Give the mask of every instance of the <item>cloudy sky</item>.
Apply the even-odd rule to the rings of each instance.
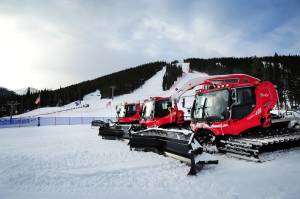
[[[254,0],[250,1],[246,0],[152,0],[53,0],[46,1],[35,0],[0,0],[0,86],[15,89],[31,86],[37,88],[56,88],[105,75],[122,69],[157,60],[169,61],[191,57],[200,57],[204,58],[230,56],[259,56],[279,54],[300,54],[300,0]]]

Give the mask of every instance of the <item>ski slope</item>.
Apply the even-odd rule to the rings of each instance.
[[[219,160],[219,165],[206,166],[203,171],[196,176],[187,176],[188,166],[176,160],[151,153],[130,151],[126,142],[105,140],[101,140],[97,135],[97,130],[85,125],[76,125],[72,126],[56,126],[0,129],[0,199],[65,198],[77,199],[82,198],[128,198],[132,199],[149,198],[164,198],[215,199],[219,198],[226,199],[244,198],[249,199],[257,198],[262,199],[276,199],[283,198],[288,199],[299,198],[300,190],[299,182],[300,174],[299,170],[300,158],[299,150],[273,153],[270,155],[271,161],[260,163],[249,162],[226,157],[225,155],[215,155]]]
[[[45,115],[50,116],[60,116],[67,117],[65,116],[100,117],[116,117],[115,106],[122,103],[127,102],[142,102],[146,99],[148,99],[153,96],[171,96],[175,92],[176,88],[180,88],[187,82],[192,79],[199,78],[205,80],[208,76],[207,74],[196,72],[189,72],[189,64],[181,63],[183,71],[183,76],[179,78],[169,90],[163,92],[162,85],[163,77],[165,73],[165,68],[158,72],[143,85],[132,93],[119,96],[115,97],[113,100],[109,99],[102,99],[96,91],[87,95],[83,99],[83,104],[89,104],[89,107],[85,108],[80,108],[80,107],[70,110],[66,110],[76,106],[74,102],[71,103],[62,107],[49,107],[41,108],[19,115],[20,117],[35,116]],[[194,90],[187,93],[189,95],[193,94]]]

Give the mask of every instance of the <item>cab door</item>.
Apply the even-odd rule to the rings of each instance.
[[[237,135],[246,130],[254,127],[257,126],[257,122],[255,117],[254,119],[255,113],[256,102],[255,87],[244,87],[242,88],[236,88],[232,90],[232,98],[233,102],[231,108],[231,114],[230,125],[232,128],[232,134]],[[255,119],[255,121],[252,120]]]

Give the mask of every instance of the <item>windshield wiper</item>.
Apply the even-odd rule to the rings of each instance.
[[[204,101],[203,105],[201,106],[202,112],[202,118],[205,119],[205,120],[210,127],[211,125],[211,123],[208,118],[209,118],[209,117],[208,113],[205,113],[205,109],[207,108],[206,104],[207,102],[207,98],[205,98]]]
[[[209,107],[206,106],[207,102],[207,98],[205,98],[204,103],[204,105],[202,107],[203,115],[203,119],[205,119],[205,120],[210,127],[212,125],[212,121],[219,120],[219,117],[217,116],[211,116],[207,113],[209,112],[205,112],[205,109]]]

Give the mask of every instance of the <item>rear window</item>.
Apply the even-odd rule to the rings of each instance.
[[[240,88],[236,89],[236,103],[234,104],[238,105],[242,105],[240,106],[247,105],[255,104],[256,100],[255,96],[255,92],[254,87],[248,87],[246,88]]]

